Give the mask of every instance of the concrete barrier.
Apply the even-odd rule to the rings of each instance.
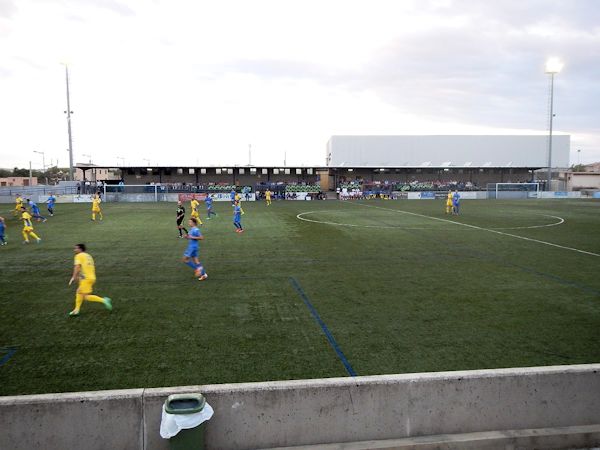
[[[46,449],[50,450],[81,449],[143,449],[144,436],[141,417],[143,394],[143,389],[106,391],[82,393],[53,394],[0,397],[0,449]]]
[[[167,449],[169,443],[159,437],[161,406],[170,393],[203,392],[215,411],[214,417],[206,424],[207,449],[252,449],[371,441],[454,434],[594,425],[600,424],[600,364],[586,365],[448,372],[222,385],[215,385],[73,394],[0,398],[0,448],[23,449],[36,448],[36,443],[43,442],[46,449],[78,448],[67,444],[74,442],[87,442],[86,449],[106,448]],[[569,443],[568,433],[556,433],[545,439]],[[598,439],[599,433],[589,433],[590,439]]]

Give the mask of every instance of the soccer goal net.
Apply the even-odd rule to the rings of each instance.
[[[538,198],[540,190],[540,183],[489,183],[487,186],[488,199],[517,199]]]

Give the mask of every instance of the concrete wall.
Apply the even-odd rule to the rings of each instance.
[[[141,415],[143,408],[143,389],[86,393],[54,394],[11,397],[0,397],[0,449],[42,449],[53,450],[76,449],[142,449],[144,436]]]
[[[216,413],[207,424],[206,437],[208,449],[248,449],[403,438],[407,437],[503,430],[515,430],[600,424],[600,364],[584,365],[395,375],[347,378],[203,386],[13,397],[0,397],[0,448],[21,449],[43,448],[48,450],[74,448],[168,449],[168,442],[159,437],[161,406],[170,393],[203,392]]]
[[[600,189],[600,173],[567,173],[568,186],[568,190],[595,189]]]

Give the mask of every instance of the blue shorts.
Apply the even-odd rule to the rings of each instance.
[[[233,221],[235,223],[240,223],[241,221],[241,215],[235,215]]]
[[[32,208],[32,213],[35,215],[40,215],[40,211],[39,208]]]
[[[193,258],[198,257],[199,253],[199,248],[197,247],[188,247],[184,253],[185,258],[186,257]]]

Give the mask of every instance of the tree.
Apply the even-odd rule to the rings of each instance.
[[[577,165],[572,165],[571,167],[571,171],[574,172],[585,172],[585,165],[579,164]]]

